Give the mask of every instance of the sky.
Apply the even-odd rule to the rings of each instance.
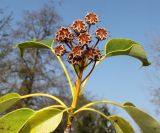
[[[98,26],[104,27],[108,29],[110,33],[110,38],[127,38],[132,39],[136,41],[142,45],[149,54],[149,47],[148,49],[149,40],[147,36],[151,33],[155,32],[156,33],[160,32],[160,19],[159,15],[160,11],[159,4],[160,6],[160,0],[91,0],[62,0],[61,4],[56,4],[56,8],[58,12],[63,19],[62,24],[67,25],[71,24],[74,20],[79,18],[83,20],[83,18],[87,12],[92,11],[99,15],[101,21]],[[136,59],[130,57],[124,56],[119,56],[115,57],[109,58],[102,62],[96,69],[89,80],[86,88],[88,93],[93,96],[98,100],[101,99],[112,100],[121,103],[128,101],[132,102],[138,107],[144,110],[150,114],[155,117],[155,109],[154,105],[150,102],[151,98],[149,87],[152,86],[150,82],[148,82],[149,78],[147,73],[152,72],[153,66],[145,67],[141,67],[141,62]],[[3,7],[10,11],[13,11],[13,15],[15,20],[19,20],[22,15],[24,10],[36,10],[42,7],[43,3],[47,0],[0,0],[0,7]],[[104,40],[104,42],[102,45],[106,43]],[[54,0],[57,2],[59,0]],[[104,46],[99,46],[102,48]]]

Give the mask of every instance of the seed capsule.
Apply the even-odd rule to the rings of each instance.
[[[89,34],[85,32],[86,33],[81,33],[78,37],[79,44],[82,46],[87,45],[90,43],[92,38],[90,34],[89,36]]]
[[[88,13],[87,14],[85,17],[85,20],[87,24],[92,25],[96,24],[99,20],[98,16],[94,13],[92,12]]]
[[[82,59],[80,56],[74,56],[74,54],[72,52],[68,54],[68,62],[72,64],[72,65],[76,65],[80,64],[80,63]]]
[[[71,26],[74,31],[80,33],[81,32],[85,32],[87,29],[85,22],[81,20],[76,20],[76,22],[75,20]]]
[[[107,30],[103,28],[98,28],[95,33],[96,34],[96,38],[100,40],[105,40],[107,38],[108,34]]]
[[[66,27],[61,27],[56,33],[56,40],[57,42],[61,42],[73,40],[73,35],[70,29]]]
[[[86,50],[86,58],[89,58],[87,59],[96,61],[100,60],[102,56],[101,57],[101,53],[100,50],[97,48],[88,48],[90,49]]]
[[[63,45],[59,45],[57,46],[56,46],[54,50],[55,50],[55,54],[58,56],[63,56],[65,54],[66,50],[64,46]]]
[[[79,46],[77,46],[72,49],[73,57],[81,58],[81,57],[83,53],[83,51],[81,47]]]

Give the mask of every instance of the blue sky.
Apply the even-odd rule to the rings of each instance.
[[[56,8],[59,13],[63,19],[63,24],[67,25],[71,23],[74,19],[81,18],[89,11],[92,11],[96,13],[100,16],[101,22],[99,25],[107,28],[110,32],[111,38],[129,38],[134,40],[142,44],[146,51],[149,52],[148,46],[149,40],[146,35],[154,32],[156,33],[160,31],[160,19],[159,15],[160,11],[159,4],[160,6],[160,0],[94,0],[90,1],[82,0],[62,0],[62,4],[60,6],[58,3]],[[152,72],[153,66],[146,67],[144,68],[140,68],[141,64],[138,60],[129,57],[123,56],[108,58],[99,65],[91,77],[87,85],[87,90],[89,90],[90,94],[96,97],[96,99],[106,99],[115,101],[121,103],[127,101],[133,102],[137,106],[142,109],[154,115],[154,106],[150,103],[151,95],[150,97],[149,87],[152,86],[150,82],[148,82],[149,79],[147,73]],[[41,7],[46,0],[0,0],[1,4],[0,7],[7,8],[7,10],[13,11],[14,19],[16,20],[20,19],[23,12],[23,10],[35,10]]]

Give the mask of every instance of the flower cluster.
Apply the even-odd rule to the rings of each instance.
[[[106,29],[104,28],[100,28],[96,29],[95,33],[95,39],[97,40],[95,44],[91,44],[93,37],[89,32],[91,26],[96,24],[99,20],[98,16],[95,13],[91,12],[85,16],[84,20],[76,20],[68,27],[60,27],[60,29],[56,32],[55,37],[58,44],[54,49],[56,55],[58,56],[62,56],[65,54],[67,54],[68,60],[68,62],[72,64],[73,65],[85,66],[88,63],[100,60],[100,59],[102,56],[101,52],[97,47],[98,43],[108,37],[108,33]]]

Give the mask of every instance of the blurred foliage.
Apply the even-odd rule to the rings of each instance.
[[[160,43],[159,34],[155,34],[157,35],[151,36],[152,37],[152,41],[149,46],[150,47],[150,51],[153,67],[153,71],[151,73],[153,79],[149,79],[151,82],[152,86],[148,86],[151,88],[151,92],[152,100],[151,98],[152,103],[156,106],[156,112],[159,116],[160,112],[160,86],[159,88],[160,84],[159,85],[160,77]],[[160,117],[159,118],[160,120]]]

